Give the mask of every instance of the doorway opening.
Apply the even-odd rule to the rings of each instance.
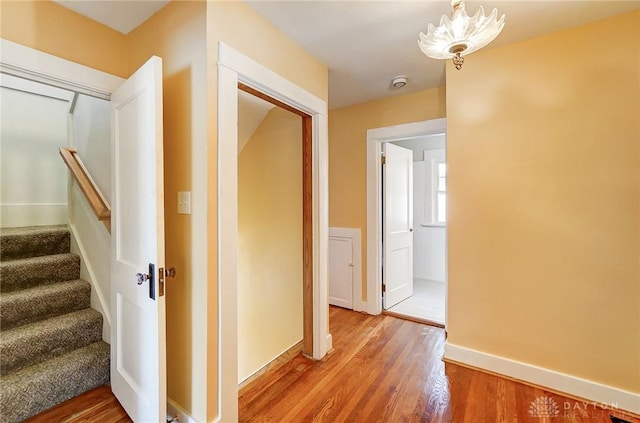
[[[305,340],[312,339],[310,347],[313,359],[322,359],[331,348],[332,338],[328,328],[327,268],[328,219],[327,146],[327,103],[224,43],[220,42],[218,46],[218,179],[218,237],[217,241],[218,265],[218,319],[219,365],[218,384],[220,414],[219,419],[223,421],[238,421],[238,402],[237,275],[238,228],[237,221],[237,125],[238,121],[237,112],[239,83],[310,116],[303,125],[303,134],[309,133],[310,145],[303,159],[309,163],[307,167],[310,176],[305,183],[304,196],[311,196],[305,203],[311,204],[309,232],[305,231],[304,242],[313,247],[308,249],[309,255],[304,258],[305,285],[304,290],[313,294],[303,300],[311,318],[305,321]],[[306,332],[313,334],[307,338]]]
[[[423,292],[422,285],[427,285],[427,296],[437,299],[438,307],[445,309],[442,322],[422,317],[413,317],[413,319],[446,326],[447,267],[446,244],[446,163],[443,151],[441,159],[433,152],[445,149],[446,118],[367,130],[367,299],[367,313],[378,314],[412,296],[415,284]],[[432,264],[425,257],[423,245],[416,242],[418,257],[414,257],[414,232],[438,232],[440,240],[439,254],[431,254]],[[425,162],[416,166],[418,174],[416,188],[422,189],[422,196],[414,209],[414,160]],[[439,296],[429,291],[430,280],[439,282]],[[391,195],[383,196],[383,187],[388,182]],[[427,161],[430,165],[429,193],[427,191]],[[397,157],[395,161],[389,166],[390,154]],[[384,152],[386,161],[384,172],[381,158]],[[404,148],[394,143],[415,147],[416,150]],[[438,168],[444,183],[438,186],[439,179]],[[398,194],[398,189],[404,190],[404,197]],[[419,216],[414,222],[415,208]],[[436,203],[438,198],[442,199],[440,207]],[[414,281],[414,272],[420,280]],[[431,200],[427,205],[426,196]],[[444,301],[442,293],[444,287]]]
[[[383,182],[382,187],[383,211],[383,287],[403,270],[407,272],[406,276],[410,285],[401,295],[387,295],[387,290],[383,288],[383,306],[385,313],[442,326],[445,322],[446,207],[446,137],[444,133],[410,139],[395,141],[391,141],[382,147],[396,146],[412,161],[403,163],[406,177],[413,183],[408,187],[407,210],[412,218],[407,241],[411,243],[412,258],[403,262],[402,266],[411,268],[405,269],[389,269],[393,274],[385,272],[386,235],[395,236],[384,227],[393,223],[394,216],[387,216],[387,210],[398,210],[398,191],[397,187],[390,187],[396,191],[390,196],[386,195],[385,167],[389,165],[389,158],[383,166]],[[391,266],[397,266],[392,259]]]
[[[238,317],[238,384],[243,387],[283,358],[302,352],[307,356],[313,355],[312,262],[312,207],[311,198],[311,116],[239,82],[238,87]]]

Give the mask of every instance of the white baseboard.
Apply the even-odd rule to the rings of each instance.
[[[103,329],[102,336],[103,340],[111,345],[111,317],[109,303],[105,297],[105,293],[103,293],[101,287],[98,283],[98,278],[90,260],[85,246],[79,236],[77,228],[75,224],[69,222],[69,226],[71,234],[71,251],[78,254],[81,258],[81,277],[91,284],[91,307],[101,313],[103,317]]]
[[[444,359],[485,370],[546,388],[559,393],[563,393],[593,402],[597,405],[602,405],[610,409],[619,409],[640,415],[640,394],[627,391],[588,380],[525,363],[451,344],[447,342],[445,346]]]
[[[326,351],[330,351],[332,348],[332,334],[328,333],[326,337]]]
[[[44,225],[67,224],[67,205],[62,203],[55,203],[53,204],[4,204],[0,205],[0,227],[18,227]]]
[[[367,302],[362,300],[362,292],[360,292],[360,295],[354,296],[353,303],[353,309],[354,311],[363,312],[367,312]]]
[[[190,416],[187,412],[170,399],[168,397],[167,402],[167,421],[171,418],[177,417],[179,422],[180,423],[197,423],[195,419]]]

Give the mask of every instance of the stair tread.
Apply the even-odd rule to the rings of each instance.
[[[11,235],[29,235],[38,233],[57,232],[57,231],[68,232],[68,226],[65,224],[58,225],[42,225],[19,227],[8,227],[0,228],[0,236]]]
[[[74,253],[67,252],[65,253],[51,254],[43,256],[29,257],[25,257],[13,259],[9,259],[0,261],[0,267],[5,268],[13,266],[25,265],[29,265],[34,263],[49,262],[53,262],[57,261],[61,259],[73,257],[80,257]]]
[[[0,259],[4,260],[8,260],[26,257],[35,257],[56,254],[65,253],[70,251],[70,233],[66,225],[54,225],[52,226],[36,226],[12,228],[4,228],[0,229]]]
[[[3,332],[0,341],[0,373],[4,375],[22,368],[62,354],[100,340],[102,336],[102,315],[95,310],[89,308],[82,310],[13,328]]]
[[[110,345],[102,341],[99,341],[59,356],[25,368],[0,378],[0,414],[5,422],[18,422],[39,413],[93,388],[109,382],[110,362]]]
[[[15,299],[34,295],[37,296],[46,296],[56,292],[63,291],[77,285],[86,285],[91,286],[88,282],[81,279],[73,279],[71,280],[63,281],[52,284],[42,286],[38,286],[26,289],[4,293],[0,297],[0,303],[14,301]]]
[[[66,280],[76,279],[80,277],[80,258],[77,254],[69,253],[63,253],[36,257],[20,258],[9,260],[4,260],[0,262],[0,290],[7,293],[40,285],[44,285]]]
[[[90,308],[91,298],[91,285],[80,278],[80,256],[70,253],[71,235],[66,224],[15,228],[0,228],[0,352],[0,414],[3,423],[17,423],[40,413],[82,393],[109,382],[110,364],[110,346],[102,340],[103,319],[100,313]]]
[[[91,287],[89,283],[81,279],[77,279],[5,293],[0,296],[0,317],[3,331],[47,318],[90,307],[90,295]],[[24,310],[29,311],[29,315],[25,316]]]

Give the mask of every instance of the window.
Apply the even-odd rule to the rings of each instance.
[[[443,226],[446,224],[447,206],[447,169],[445,151],[444,149],[432,149],[423,151],[424,161],[424,186],[423,190],[424,194],[423,202],[424,206],[424,211],[423,226]]]
[[[436,223],[440,223],[444,224],[446,221],[446,163],[442,162],[436,162],[436,174],[434,180],[437,183],[433,191],[435,194],[434,199]]]

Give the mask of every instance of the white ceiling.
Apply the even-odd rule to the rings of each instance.
[[[389,96],[445,85],[444,62],[425,57],[417,47],[418,32],[425,31],[428,23],[438,24],[442,15],[450,13],[450,0],[396,1],[276,1],[246,1],[255,10],[329,68],[329,104],[331,109]],[[467,0],[467,13],[472,14],[482,5],[487,14],[495,7],[501,13],[506,14],[504,30],[488,48],[506,44],[579,25],[640,8],[640,0],[486,0]],[[165,5],[168,1],[95,1],[78,0],[57,2],[122,32],[127,33]],[[402,89],[391,89],[390,79],[398,75],[407,75],[410,83]],[[466,62],[474,60],[471,54]]]
[[[329,67],[329,101],[331,109],[398,94],[412,92],[445,85],[444,61],[427,58],[419,49],[417,43],[419,31],[426,32],[427,23],[439,24],[442,15],[450,13],[450,0],[422,1],[246,1],[250,6],[306,50]],[[591,0],[587,1],[566,0],[543,1],[484,1],[467,0],[465,6],[470,16],[482,5],[487,15],[494,8],[506,16],[504,30],[488,48],[506,44],[593,21],[640,8],[640,1]],[[407,75],[410,83],[402,89],[391,89],[390,79],[398,75]],[[472,62],[473,54],[465,59]]]
[[[166,5],[171,0],[163,0],[159,1],[155,0],[52,0],[57,3],[80,14],[114,29],[124,34],[128,34],[130,32]]]

